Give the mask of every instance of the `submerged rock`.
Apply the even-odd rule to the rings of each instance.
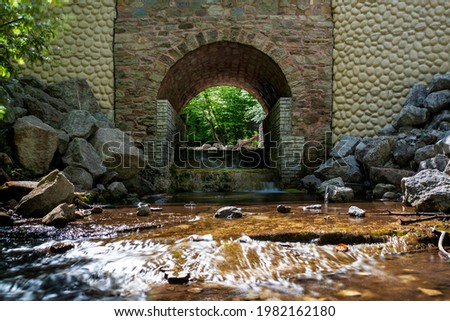
[[[58,227],[63,227],[70,222],[75,220],[75,205],[68,205],[67,202],[59,205],[55,208],[42,219],[43,224]]]
[[[231,219],[240,218],[243,216],[241,207],[239,208],[232,206],[226,206],[228,207],[223,207],[217,210],[214,216],[214,218],[222,218]]]
[[[56,170],[54,170],[39,181],[38,185],[27,195],[21,200],[15,209],[17,214],[27,217],[44,217],[57,206],[62,203],[71,203],[74,198],[74,185],[65,177],[63,173]]]

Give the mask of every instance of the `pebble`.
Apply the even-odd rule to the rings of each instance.
[[[189,281],[190,277],[190,274],[191,273],[182,271],[183,272],[166,272],[165,274],[165,278],[168,282],[170,284],[187,284]]]

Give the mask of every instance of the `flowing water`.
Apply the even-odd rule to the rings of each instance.
[[[102,214],[92,215],[60,229],[42,226],[38,220],[19,220],[14,227],[3,227],[0,231],[0,300],[450,300],[450,263],[440,256],[435,246],[409,238],[408,228],[401,228],[396,217],[384,215],[385,209],[404,210],[399,203],[357,203],[368,211],[367,217],[360,219],[351,218],[346,214],[349,204],[336,205],[324,204],[321,210],[305,211],[302,206],[312,203],[286,194],[193,194],[154,198],[147,201],[163,209],[145,217],[136,217],[136,207],[108,209]],[[214,211],[224,204],[242,206],[244,218],[230,220],[213,218]],[[181,276],[189,272],[189,282],[185,284],[169,284],[165,275]],[[68,251],[55,255],[49,248],[62,242],[73,246]],[[281,201],[293,208],[290,214],[277,214],[276,207]],[[336,243],[348,242],[348,252],[337,251]]]

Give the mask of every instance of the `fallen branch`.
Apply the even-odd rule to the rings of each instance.
[[[440,216],[438,215],[433,215],[435,216],[431,216],[424,218],[415,219],[407,220],[400,220],[401,225],[407,225],[419,222],[427,221],[440,218]]]
[[[440,233],[440,235],[438,243],[438,248],[441,253],[448,259],[450,259],[450,253],[449,253],[445,250],[443,246],[443,242],[447,233],[448,232],[434,229],[431,231],[435,234]]]
[[[388,215],[399,216],[429,216],[442,215],[446,215],[442,212],[394,212],[390,210],[387,210],[388,214]]]

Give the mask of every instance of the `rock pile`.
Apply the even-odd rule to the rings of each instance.
[[[323,196],[328,189],[327,198],[331,201],[338,201],[329,191],[338,188],[351,188],[362,187],[370,192],[369,194],[376,198],[394,198],[399,196],[402,191],[405,195],[405,203],[424,210],[448,210],[448,204],[440,201],[445,196],[450,200],[450,191],[444,185],[440,184],[450,178],[450,74],[436,75],[428,86],[419,83],[413,86],[408,94],[402,110],[389,125],[379,131],[378,137],[362,138],[342,135],[330,153],[330,158],[310,175],[302,179],[302,187]],[[417,188],[424,185],[428,186],[425,188]]]

